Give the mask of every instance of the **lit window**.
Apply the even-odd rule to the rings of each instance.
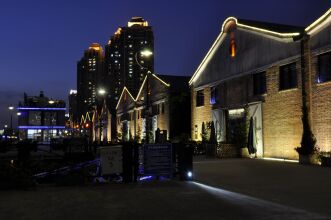
[[[211,89],[210,104],[215,104],[217,103],[218,95],[218,91],[217,87],[212,87]]]
[[[230,55],[232,58],[235,57],[236,53],[236,45],[234,40],[232,39],[230,42]]]

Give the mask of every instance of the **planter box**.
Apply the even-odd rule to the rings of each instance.
[[[220,158],[238,158],[239,154],[238,150],[235,145],[226,143],[220,143],[217,148],[217,157]]]
[[[209,158],[215,158],[216,156],[217,145],[215,144],[208,144],[204,145],[207,147],[205,147],[206,151],[206,157]]]
[[[250,155],[247,147],[243,148],[240,148],[240,156],[243,158],[250,158]]]
[[[316,165],[319,164],[318,161],[319,163],[318,159],[318,155],[314,154],[310,155],[300,155],[299,153],[299,164],[306,165],[314,165],[312,164]]]

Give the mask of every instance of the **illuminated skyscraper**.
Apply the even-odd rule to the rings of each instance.
[[[90,111],[97,102],[97,89],[102,87],[104,79],[103,75],[104,75],[103,69],[104,65],[104,56],[102,47],[97,43],[93,43],[86,51],[85,49],[84,55],[81,59],[77,64],[77,106],[78,114],[81,118],[81,115],[85,115],[87,111]]]
[[[139,53],[146,50],[148,50],[153,53],[154,51],[154,39],[152,27],[141,17],[133,17],[125,27],[120,27],[110,39],[108,43],[105,47],[105,74],[109,99],[108,102],[112,116],[112,137],[116,137],[116,105],[119,99],[124,86],[125,86],[129,89],[133,96],[136,96],[141,85],[148,71],[154,73],[154,56],[144,57]]]
[[[107,79],[107,84],[109,88],[110,102],[111,108],[114,109],[124,86],[125,86],[131,91],[134,96],[136,96],[141,85],[148,71],[154,72],[154,55],[147,58],[142,56],[140,52],[147,50],[153,52],[154,48],[154,38],[152,28],[142,17],[133,17],[128,23],[126,27],[119,28],[111,38],[105,48],[105,71]]]

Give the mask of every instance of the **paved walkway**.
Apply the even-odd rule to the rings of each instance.
[[[33,220],[40,219],[44,220],[75,219],[83,220],[100,219],[172,219],[206,219],[210,220],[217,219],[231,220],[235,219],[260,220],[293,220],[297,219],[304,220],[312,220],[331,219],[321,215],[299,210],[234,193],[206,186],[199,183],[191,182],[165,181],[167,182],[155,182],[140,184],[112,184],[97,186],[73,187],[55,187],[39,188],[35,191],[22,191],[0,192],[0,219],[25,220]]]
[[[322,213],[331,216],[331,168],[327,168],[318,166],[303,166],[296,163],[280,162],[252,159],[224,159],[222,160],[207,160],[195,161],[194,166],[194,178],[199,182],[231,191],[255,197],[269,201],[281,204],[306,210],[311,212]]]
[[[94,185],[75,187],[39,187],[34,190],[26,191],[0,191],[0,219],[24,220],[35,219],[51,220],[66,219],[78,219],[82,220],[101,219],[211,219],[221,219],[230,220],[234,219],[261,220],[292,220],[296,219],[305,220],[314,220],[331,219],[330,203],[331,193],[331,169],[327,168],[306,166],[289,163],[242,159],[229,160],[213,160],[195,161],[194,166],[194,181],[190,182],[170,181],[158,181],[133,184],[114,184]]]

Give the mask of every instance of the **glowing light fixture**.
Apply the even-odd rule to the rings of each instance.
[[[21,116],[21,112],[17,112],[17,116]]]
[[[99,95],[105,95],[106,94],[106,90],[104,89],[99,89],[98,92]]]
[[[279,158],[272,158],[264,157],[263,160],[277,161],[284,162],[298,163],[300,161],[296,160],[283,159]]]
[[[49,103],[50,104],[54,104],[56,102],[53,100],[49,100],[48,104]]]
[[[151,56],[152,54],[153,56],[153,52],[149,50],[146,49],[146,50],[140,52],[141,55],[147,57]]]
[[[77,90],[70,90],[70,94],[69,92],[70,95],[75,94],[77,94]]]
[[[191,171],[189,171],[188,173],[187,171],[187,176],[188,178],[192,178],[193,175]]]
[[[13,110],[15,108],[13,106],[9,106],[8,108],[9,110]]]

